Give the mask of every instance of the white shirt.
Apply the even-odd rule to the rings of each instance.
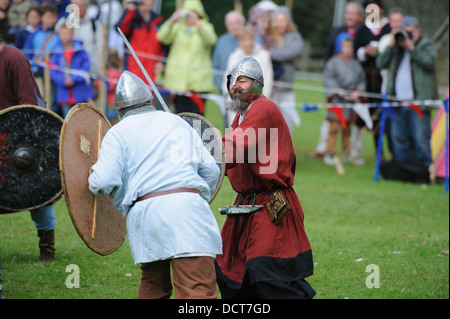
[[[411,57],[409,52],[405,50],[403,58],[399,66],[395,80],[396,96],[398,100],[410,101],[414,99],[414,92],[412,76],[411,61]]]
[[[98,161],[93,167],[93,171],[89,178],[89,188],[96,195],[109,194],[116,208],[127,217],[127,229],[132,255],[136,264],[188,256],[214,256],[222,253],[222,242],[217,223],[208,203],[210,197],[218,182],[220,175],[219,169],[214,159],[205,148],[201,139],[194,129],[177,115],[159,111],[153,111],[125,117],[108,131],[102,142]],[[134,203],[136,199],[147,194],[160,191],[177,189],[178,188],[195,188],[201,192],[201,196],[194,193],[179,193],[155,197]]]

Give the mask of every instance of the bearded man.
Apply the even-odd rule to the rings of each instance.
[[[223,254],[216,257],[216,275],[222,298],[312,298],[315,294],[314,289],[304,279],[313,274],[313,263],[311,246],[305,232],[303,222],[304,216],[300,202],[293,188],[296,165],[296,158],[289,129],[277,105],[261,94],[264,82],[261,66],[253,57],[246,57],[236,64],[228,73],[228,91],[232,101],[226,105],[228,109],[237,113],[230,130],[223,138],[226,152],[227,174],[232,187],[237,193],[234,205],[221,209],[221,213],[227,214],[222,230]]]

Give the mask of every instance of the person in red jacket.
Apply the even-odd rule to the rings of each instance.
[[[156,34],[164,18],[152,11],[154,0],[127,0],[127,4],[122,16],[116,25],[116,28],[120,28],[137,54],[142,64],[154,83],[156,78],[163,70],[163,64],[161,61],[164,55],[163,46],[157,39]],[[137,75],[146,83],[148,83],[143,73],[133,58],[130,54],[126,54],[125,68],[130,72]]]
[[[233,206],[221,209],[221,214],[228,214],[222,228],[223,254],[216,257],[216,275],[222,298],[270,298],[313,298],[316,293],[305,279],[313,274],[313,260],[311,247],[303,225],[304,217],[302,207],[293,187],[296,167],[296,158],[288,125],[276,104],[261,94],[264,83],[261,66],[253,57],[246,57],[235,65],[228,74],[228,91],[232,101],[226,106],[237,113],[229,131],[223,138],[226,152],[226,172],[232,187],[238,193]]]

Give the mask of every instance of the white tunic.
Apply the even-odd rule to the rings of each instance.
[[[89,188],[96,195],[109,194],[116,208],[126,216],[129,241],[133,258],[136,264],[189,256],[214,256],[222,253],[222,241],[217,223],[208,203],[210,197],[218,182],[220,175],[219,169],[213,158],[204,146],[202,140],[193,128],[177,115],[159,111],[154,111],[125,117],[108,131],[102,142],[98,161],[93,167],[93,171],[89,178]],[[140,197],[150,193],[179,188],[194,188],[200,191],[201,195],[193,193],[179,193],[155,197],[132,204]]]

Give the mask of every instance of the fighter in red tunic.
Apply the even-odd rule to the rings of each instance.
[[[311,247],[304,228],[304,216],[300,202],[293,188],[296,165],[296,158],[289,129],[277,105],[261,94],[264,83],[261,67],[254,58],[248,56],[235,65],[228,74],[228,90],[232,100],[227,107],[238,113],[229,132],[223,137],[227,158],[227,175],[234,190],[238,193],[233,207],[223,208],[221,212],[228,215],[222,228],[223,254],[216,258],[216,270],[219,287],[223,298],[312,298],[315,294],[314,290],[304,279],[313,274],[313,261]]]

